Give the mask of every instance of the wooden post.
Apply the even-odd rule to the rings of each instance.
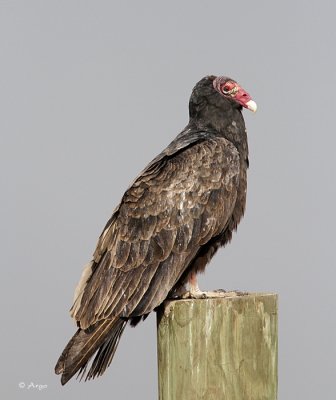
[[[158,359],[159,381],[159,400],[276,400],[277,396],[277,294],[247,294],[242,296],[193,300],[177,300],[166,302],[163,310],[158,315]]]

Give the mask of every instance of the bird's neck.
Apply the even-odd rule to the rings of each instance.
[[[224,113],[216,107],[208,107],[196,116],[190,119],[188,126],[193,129],[214,133],[214,134],[225,138],[235,145],[242,157],[242,159],[247,159],[248,155],[248,151],[247,134],[243,117],[239,108],[231,109]]]

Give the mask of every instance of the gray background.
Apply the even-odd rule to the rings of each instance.
[[[335,361],[335,214],[334,148],[335,144],[335,1],[206,1],[67,1],[0,0],[1,80],[0,84],[1,174],[1,242],[2,248],[0,398],[13,399],[133,398],[157,399],[155,315],[135,329],[128,328],[122,338],[113,363],[103,378],[87,383],[71,382],[62,388],[53,369],[60,352],[75,329],[68,313],[74,289],[85,263],[89,261],[102,228],[133,177],[188,123],[187,105],[192,86],[206,74],[228,75],[237,80],[252,96],[260,108],[256,115],[244,110],[249,135],[250,161],[247,214],[230,246],[219,252],[201,279],[202,289],[218,288],[276,292],[280,294],[279,399],[334,399]],[[38,393],[26,388],[31,383],[49,386]],[[17,387],[20,382],[27,384],[24,390]]]

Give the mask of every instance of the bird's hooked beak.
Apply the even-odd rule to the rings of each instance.
[[[235,96],[234,97],[235,100],[244,107],[252,111],[252,112],[256,112],[257,110],[257,104],[253,101],[251,97],[244,89],[239,86],[238,85],[238,90]]]

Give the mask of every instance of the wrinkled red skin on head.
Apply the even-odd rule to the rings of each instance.
[[[252,98],[239,84],[234,81],[230,79],[223,77],[218,77],[213,81],[213,85],[216,90],[223,96],[225,97],[234,99],[235,101],[241,105],[246,108],[248,108],[249,107],[245,104],[249,101],[253,99]],[[233,95],[223,93],[223,89],[227,90],[225,91],[230,90],[235,87],[239,88],[238,89],[238,91]]]

